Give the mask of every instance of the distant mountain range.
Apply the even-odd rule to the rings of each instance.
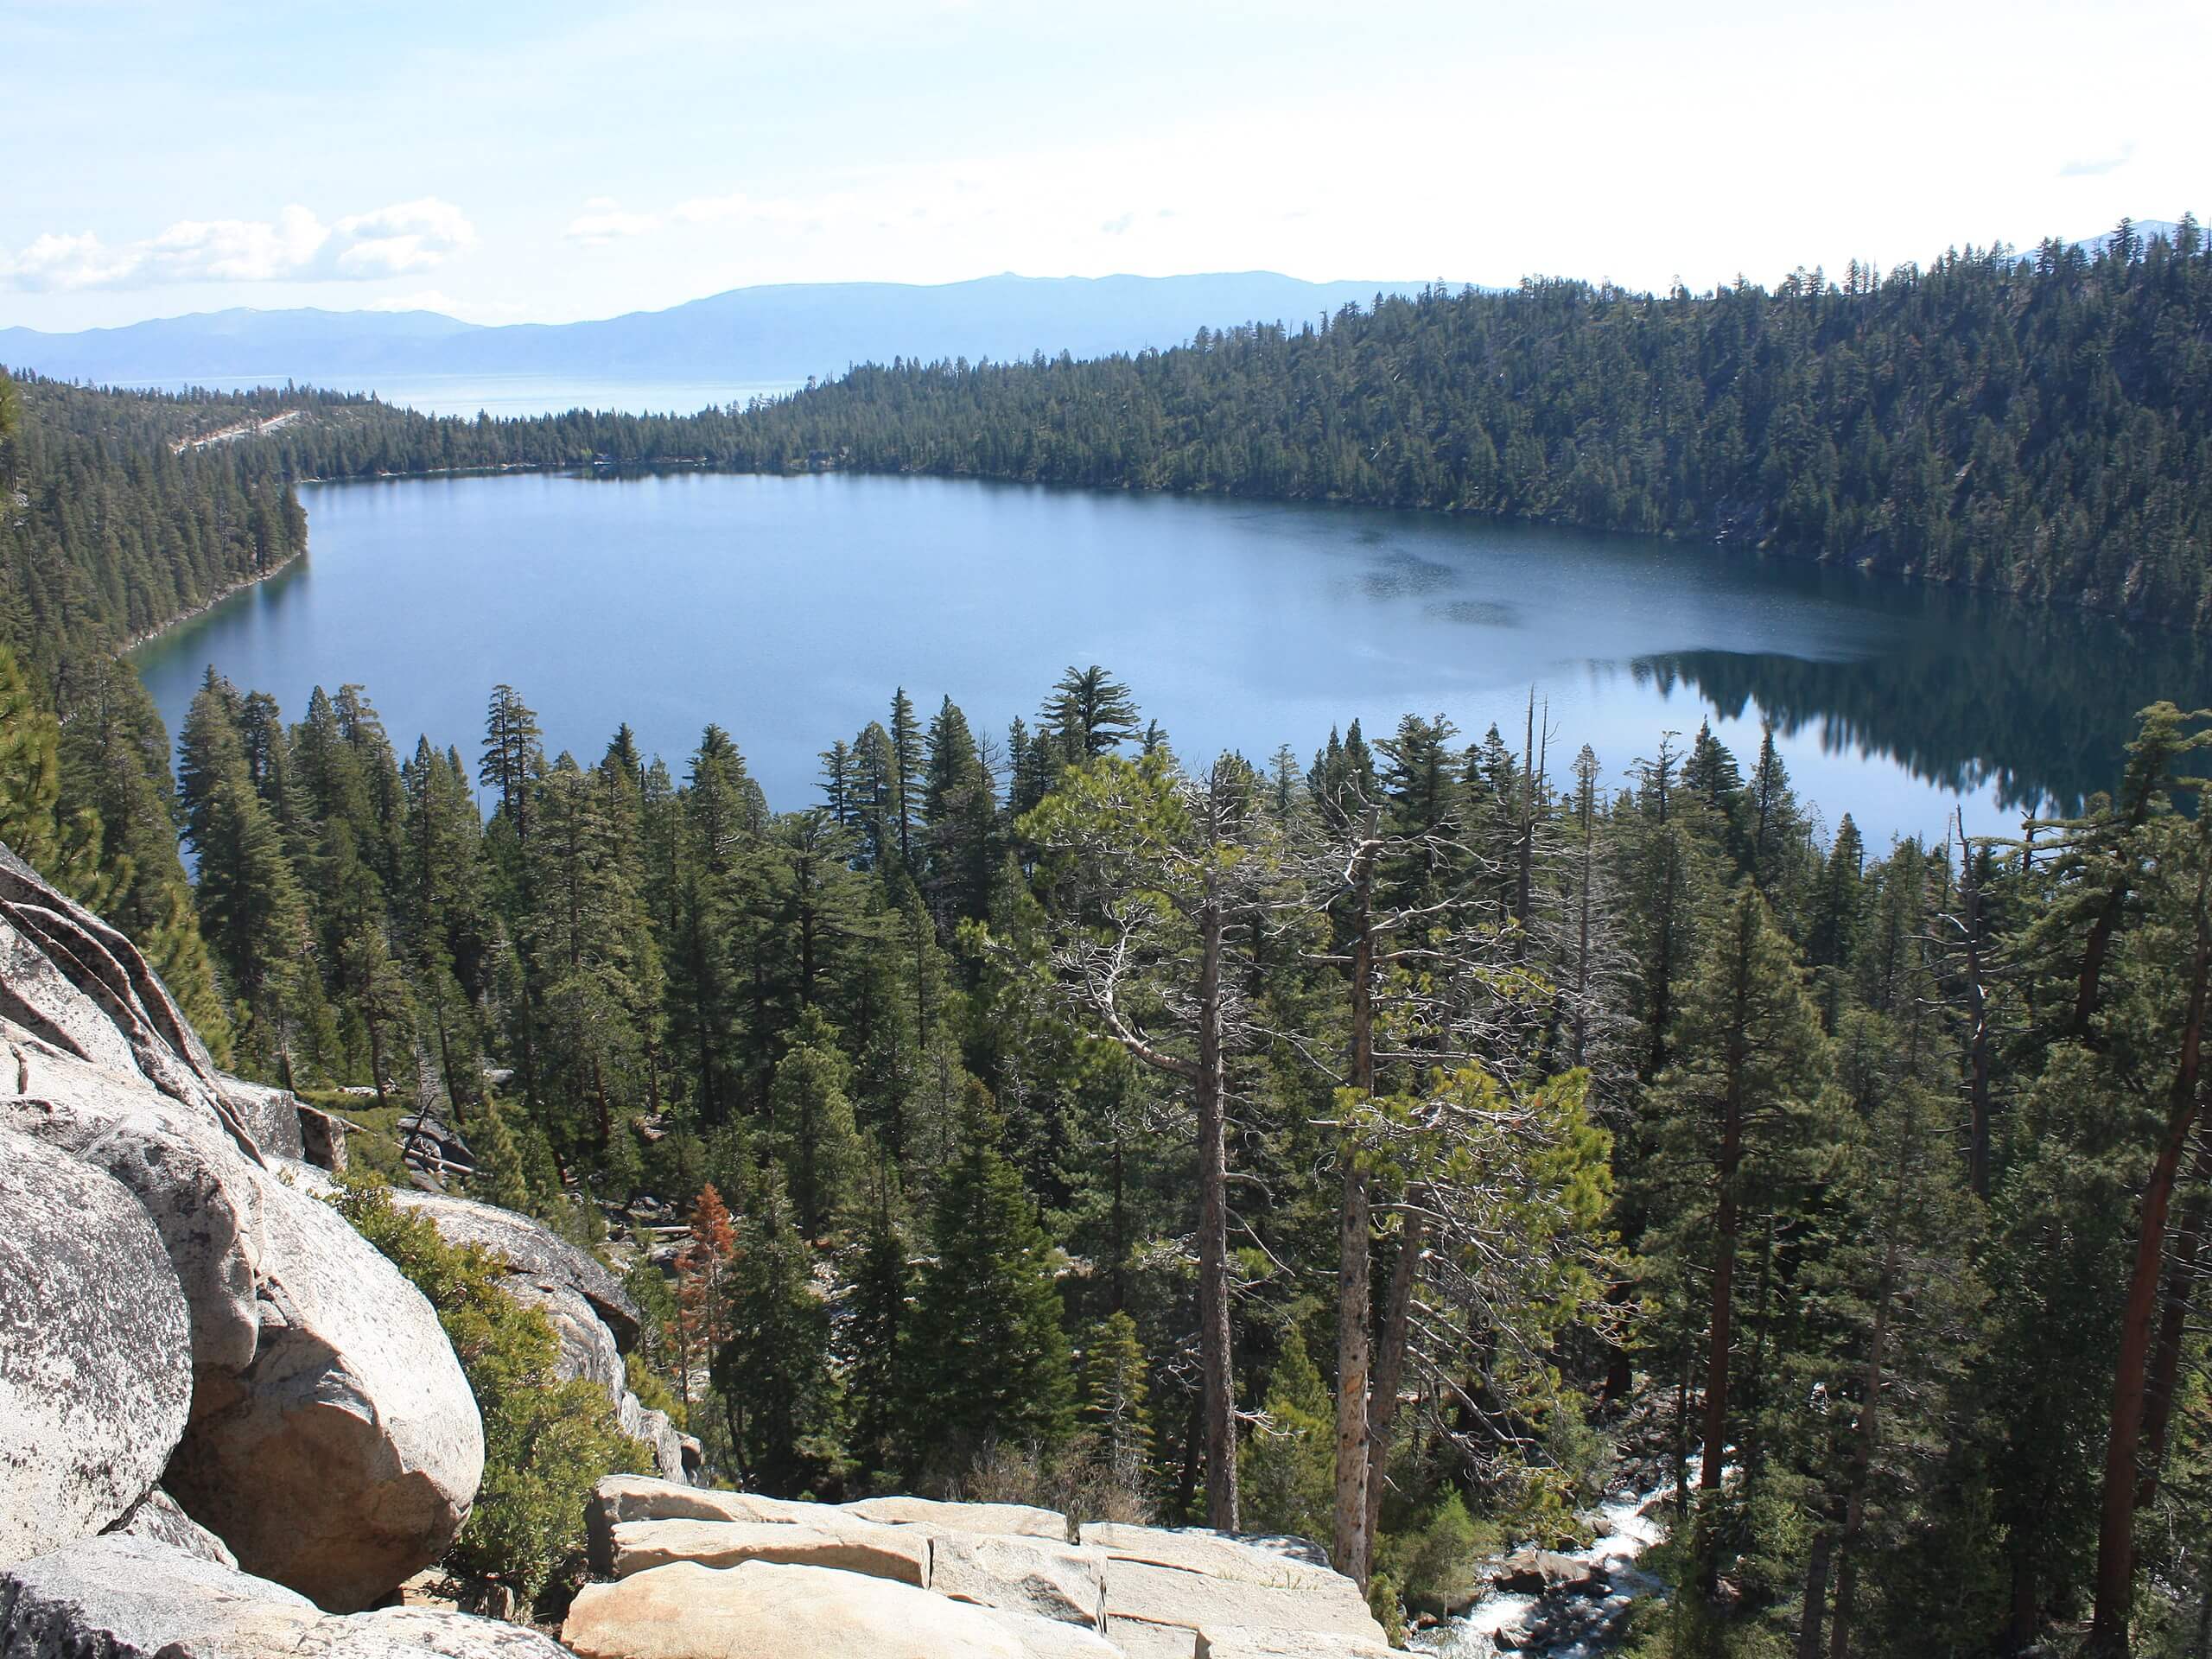
[[[907,357],[1001,360],[1066,351],[1079,358],[1178,345],[1198,330],[1261,321],[1298,324],[1354,302],[1369,306],[1379,292],[1413,293],[1423,284],[1396,282],[1311,283],[1267,271],[1160,277],[1033,278],[1005,275],[935,286],[860,283],[744,287],[664,310],[569,324],[471,325],[438,314],[232,309],[68,334],[0,328],[0,363],[56,378],[114,385],[250,378],[366,390],[382,379],[426,375],[537,375],[580,379],[792,381],[838,375],[857,362]]]

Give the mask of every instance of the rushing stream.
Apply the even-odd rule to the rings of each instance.
[[[1664,1584],[1636,1564],[1662,1534],[1654,1513],[1673,1490],[1669,1483],[1646,1491],[1614,1492],[1590,1515],[1599,1533],[1590,1545],[1576,1551],[1517,1551],[1491,1566],[1492,1587],[1467,1611],[1411,1637],[1412,1647],[1442,1659],[1490,1659],[1506,1653],[1541,1659],[1591,1659],[1614,1650],[1624,1632],[1626,1616],[1634,1600],[1664,1592]],[[1542,1591],[1505,1587],[1505,1583],[1520,1584],[1540,1561],[1550,1586]]]

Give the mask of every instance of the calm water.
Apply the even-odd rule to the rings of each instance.
[[[948,691],[981,729],[1032,715],[1065,664],[1102,662],[1128,683],[1187,760],[1232,747],[1259,760],[1285,741],[1306,756],[1352,717],[1380,735],[1406,710],[1445,714],[1472,736],[1494,721],[1517,736],[1531,687],[1549,714],[1556,770],[1586,741],[1616,780],[1669,728],[1691,735],[1705,717],[1748,764],[1770,718],[1799,788],[1832,822],[1849,810],[1878,845],[1891,833],[1937,833],[1956,799],[1976,830],[2001,831],[2029,801],[2108,785],[2134,709],[2157,696],[2212,702],[2205,653],[2180,637],[2129,638],[2101,621],[1686,546],[1402,513],[1074,492],[957,480],[681,474],[614,480],[537,475],[323,485],[303,489],[313,552],[302,563],[139,651],[136,660],[174,733],[208,663],[245,688],[271,691],[296,719],[313,685],[365,684],[404,755],[421,732],[474,754],[490,687],[509,682],[539,711],[550,747],[594,759],[621,720],[678,772],[709,720],[731,729],[777,807],[812,802],[821,749],[882,715],[901,683],[926,715]]]

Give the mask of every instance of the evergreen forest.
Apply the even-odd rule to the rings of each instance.
[[[1316,1540],[1395,1631],[1465,1601],[1481,1555],[1587,1539],[1592,1505],[1627,1478],[1667,1493],[1629,1650],[1643,1656],[2203,1656],[2212,1645],[2212,1121],[2202,1052],[2212,988],[2212,716],[2197,686],[2149,707],[2082,810],[2001,838],[1866,844],[1843,803],[1801,800],[1771,741],[1738,755],[1702,729],[1600,757],[1542,710],[1478,734],[1423,713],[1261,756],[1186,754],[1106,666],[1074,664],[1003,731],[895,686],[862,731],[824,733],[817,798],[772,804],[719,724],[683,755],[645,754],[613,709],[603,750],[550,753],[524,687],[493,688],[480,730],[389,734],[365,686],[319,690],[299,709],[209,672],[175,745],[117,649],[301,551],[300,478],[505,465],[853,466],[1390,502],[1707,537],[2198,625],[2207,607],[2209,251],[2190,224],[2177,242],[1953,257],[1928,270],[1648,297],[1566,283],[1448,294],[1105,362],[873,366],[788,399],[683,420],[437,421],[320,392],[165,397],[0,380],[0,840],[133,936],[225,1065],[364,1116],[434,1109],[474,1148],[474,1196],[538,1216],[622,1267],[647,1319],[632,1382],[679,1414],[716,1480],[787,1497],[919,1491]],[[473,1306],[481,1280],[357,1194],[347,1213]]]

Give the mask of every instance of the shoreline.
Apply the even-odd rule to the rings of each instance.
[[[274,568],[234,582],[206,600],[156,627],[125,639],[116,647],[116,656],[124,657],[207,613],[223,603],[286,571],[305,557],[308,550],[305,544]]]

